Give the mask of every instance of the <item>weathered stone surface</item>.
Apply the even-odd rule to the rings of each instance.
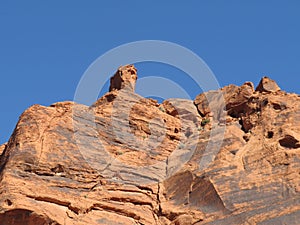
[[[4,152],[6,145],[7,144],[2,144],[4,145],[0,145],[0,155]]]
[[[36,225],[44,225],[46,224],[57,225],[57,223],[44,216],[35,214],[36,213],[29,210],[23,209],[14,209],[4,214],[0,214],[0,224],[11,225],[17,224]]]
[[[155,100],[142,98],[129,89],[111,90],[91,106],[82,105],[72,102],[60,102],[47,107],[35,105],[28,109],[22,114],[14,132],[0,157],[0,225],[49,224],[56,225],[117,224],[173,225],[204,224],[298,224],[300,212],[300,97],[295,94],[287,94],[283,92],[254,92],[252,83],[246,83],[241,87],[230,85],[218,91],[208,93],[217,109],[212,111],[206,104],[202,93],[195,101],[196,106],[190,100],[170,99],[160,104]],[[220,100],[219,93],[223,93],[225,101]],[[1,145],[0,154],[4,149]]]
[[[226,110],[229,114],[233,116],[237,116],[245,110],[245,105],[252,96],[254,92],[253,84],[251,82],[247,82],[240,87],[233,85],[226,86],[217,91],[210,91],[206,93],[203,93],[197,96],[194,102],[198,109],[198,110],[202,116],[206,116],[208,114],[212,112],[218,118],[222,117],[222,113]]]
[[[137,69],[132,65],[128,65],[124,66],[121,66],[115,74],[115,75],[111,77],[109,91],[122,89],[126,87],[134,91],[137,78]]]
[[[267,77],[263,77],[260,82],[256,89],[256,91],[263,92],[275,92],[280,90],[280,89],[276,82],[273,80]]]

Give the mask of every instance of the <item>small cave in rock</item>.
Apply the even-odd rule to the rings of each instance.
[[[285,137],[279,140],[280,145],[283,147],[297,149],[295,148],[300,148],[300,144],[298,140],[292,136],[290,135],[286,135]]]
[[[170,139],[171,141],[172,139],[172,141],[176,139],[177,138],[173,135],[168,135]]]
[[[277,103],[272,103],[273,109],[278,110],[283,110],[287,108],[286,105]]]
[[[274,132],[272,131],[268,131],[267,134],[267,138],[269,138],[269,139],[273,138],[274,134]]]
[[[11,200],[7,199],[6,198],[5,203],[9,206],[11,206],[13,204]]]
[[[243,138],[247,143],[250,139],[250,133],[248,133],[244,135]]]
[[[117,97],[113,94],[108,94],[106,97],[106,98],[108,102],[111,102]]]
[[[58,165],[50,170],[55,173],[60,173],[64,172],[64,167],[62,165],[58,164]]]
[[[229,152],[233,155],[236,155],[239,150],[237,149],[233,150],[232,150]]]
[[[238,121],[241,126],[241,129],[246,133],[250,132],[248,131],[250,130],[255,126],[251,123],[250,118],[247,117],[243,117],[238,119],[240,120]]]
[[[261,106],[264,107],[267,105],[268,105],[269,102],[267,98],[265,99],[261,102]]]

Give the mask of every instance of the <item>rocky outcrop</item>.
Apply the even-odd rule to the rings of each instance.
[[[280,89],[276,82],[273,80],[267,77],[263,77],[260,82],[256,89],[256,91],[263,92],[273,92],[280,91]]]
[[[248,82],[240,87],[232,85],[200,95],[194,101],[179,99],[169,99],[160,104],[154,100],[144,98],[134,93],[131,89],[119,88],[112,78],[111,90],[90,107],[72,102],[59,102],[48,107],[37,105],[32,106],[23,113],[9,142],[0,148],[0,225],[49,224],[56,225],[117,224],[199,225],[206,224],[298,224],[300,216],[300,111],[300,97],[295,94],[288,94],[282,91],[254,91],[253,84]]]
[[[127,66],[123,66],[119,67],[118,71],[112,76],[110,80],[110,84],[109,91],[122,89],[126,87],[133,90],[134,91],[137,78],[137,69],[132,65],[125,65]]]
[[[235,85],[230,85],[223,88],[217,91],[210,91],[206,93],[203,93],[197,96],[194,102],[198,109],[200,115],[205,116],[210,113],[217,114],[219,119],[221,114],[225,109],[230,116],[237,117],[246,110],[249,110],[244,106],[252,96],[254,91],[253,83],[247,82],[240,87]]]

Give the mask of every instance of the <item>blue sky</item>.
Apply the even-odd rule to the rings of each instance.
[[[11,134],[20,115],[25,109],[34,104],[50,105],[52,103],[65,100],[72,100],[78,83],[84,72],[93,61],[110,49],[129,42],[141,40],[161,40],[173,42],[188,48],[200,56],[213,71],[221,86],[232,83],[240,85],[245,81],[253,81],[256,86],[261,77],[266,75],[277,81],[281,88],[289,92],[299,93],[300,73],[300,1],[294,0],[283,1],[271,0],[234,1],[230,0],[223,1],[219,0],[201,1],[197,0],[185,1],[134,1],[130,0],[122,1],[111,0],[107,1],[92,0],[86,1],[67,0],[61,1],[56,0],[48,1],[26,1],[0,0],[0,75],[1,79],[0,98],[1,107],[0,126],[0,143],[6,142]],[[158,71],[188,87],[192,97],[201,92],[177,70],[164,65],[144,63],[137,65],[141,77]]]

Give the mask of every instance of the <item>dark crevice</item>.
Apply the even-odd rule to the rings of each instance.
[[[65,172],[65,170],[63,166],[59,164],[58,165],[50,170],[55,173],[60,173]]]
[[[237,149],[235,150],[231,150],[230,153],[234,155],[237,155],[235,154],[239,151]]]
[[[244,135],[243,138],[247,143],[250,139],[250,136],[248,135]]]
[[[271,139],[272,137],[273,139],[274,133],[273,131],[272,131],[268,131],[267,136],[267,138]]]
[[[157,201],[159,208],[157,214],[158,217],[163,216],[162,207],[161,206],[160,193],[161,189],[160,191],[161,187],[160,189],[160,183],[158,183],[158,188],[157,197]]]
[[[272,103],[273,109],[278,110],[283,110],[287,108],[286,105],[282,104],[283,103],[280,104],[276,103]]]
[[[106,98],[108,102],[112,102],[116,97],[116,95],[114,94],[108,94],[106,97]]]
[[[295,148],[300,148],[300,145],[299,141],[292,136],[290,135],[286,135],[283,139],[279,140],[280,145],[283,147],[297,149]]]
[[[7,199],[6,198],[5,203],[9,206],[11,206],[13,204],[11,200]]]

